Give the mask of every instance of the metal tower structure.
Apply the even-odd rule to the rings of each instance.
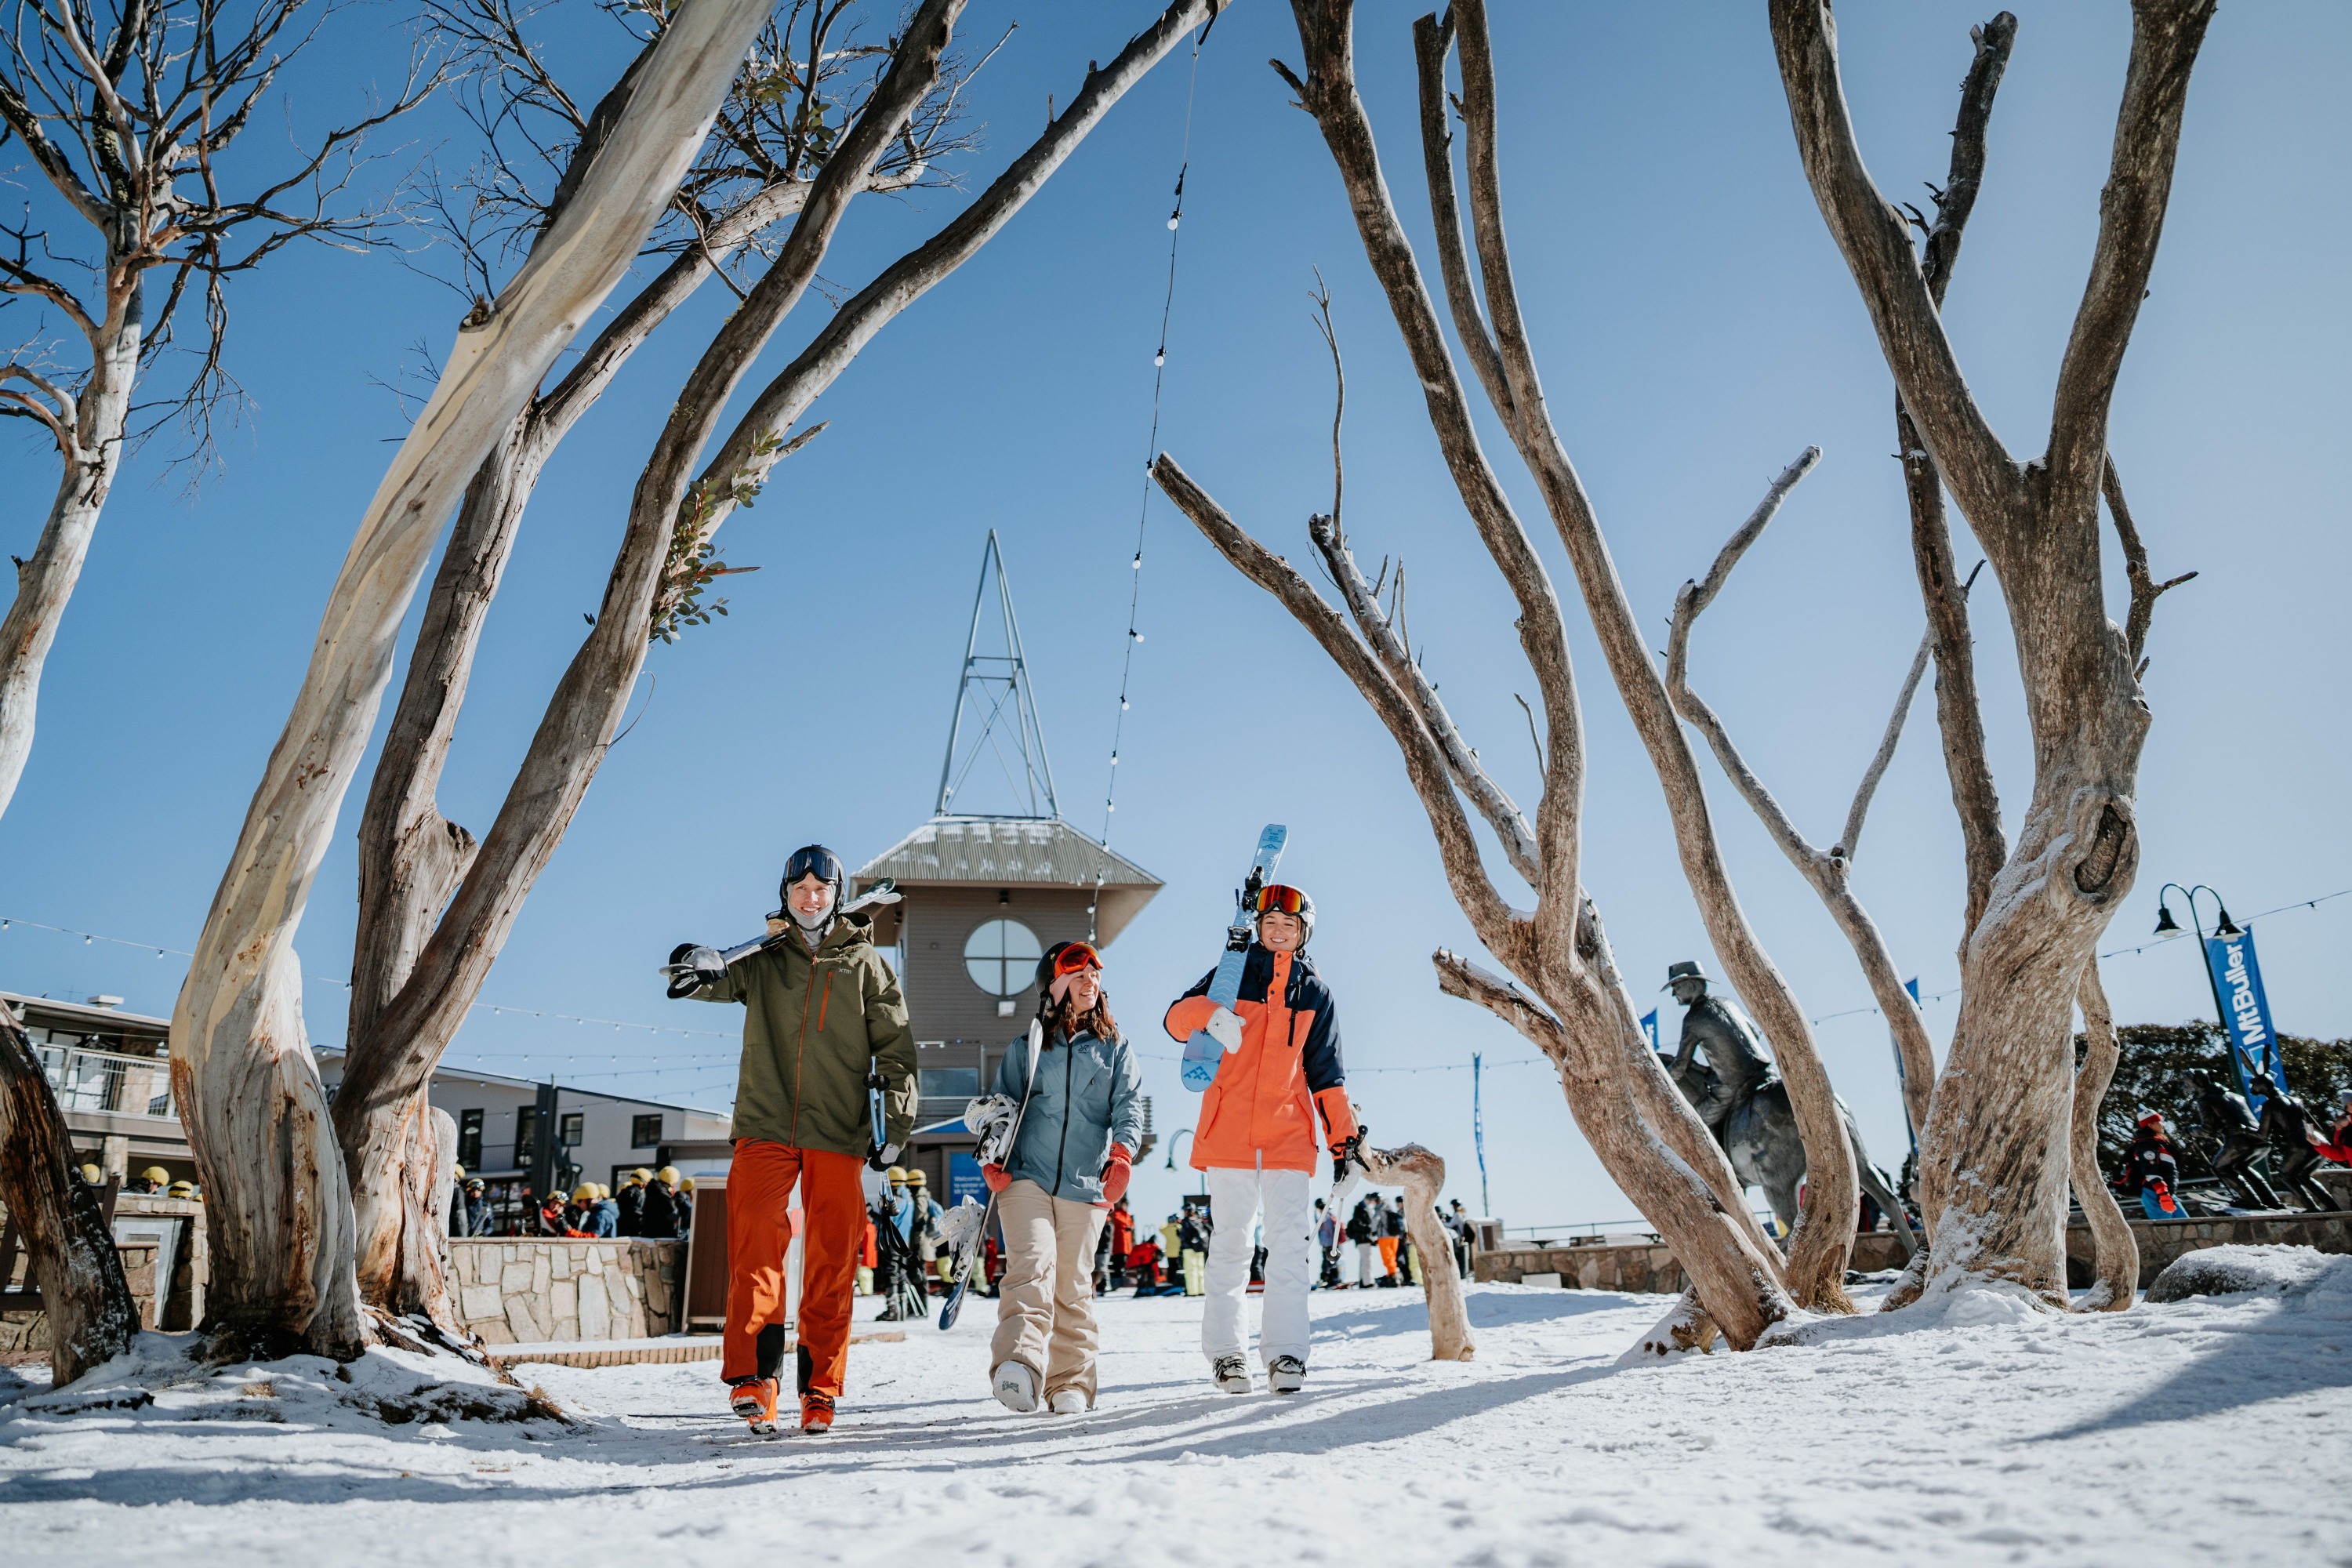
[[[990,530],[984,549],[934,816],[989,816],[1018,819],[1054,820],[1059,817],[1049,759],[1027,671],[1019,627],[996,531]],[[1017,800],[1025,800],[1027,809],[992,813],[953,810],[955,800],[983,755],[993,756]],[[992,568],[1004,650],[1002,654],[980,654],[977,645]],[[977,731],[967,739],[966,708],[981,710]]]

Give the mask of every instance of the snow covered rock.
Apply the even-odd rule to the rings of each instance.
[[[2305,1246],[2229,1246],[2202,1249],[2181,1256],[2165,1268],[2145,1291],[2149,1303],[2177,1302],[2194,1297],[2260,1292],[2279,1295],[2303,1295],[2341,1275],[2337,1287],[2352,1292],[2352,1258],[2330,1256]]]

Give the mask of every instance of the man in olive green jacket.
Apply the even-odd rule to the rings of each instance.
[[[917,1107],[916,1051],[898,981],[872,940],[870,916],[840,913],[843,865],[828,849],[813,845],[793,853],[783,878],[784,917],[773,940],[730,966],[709,949],[691,950],[698,1000],[742,1003],[746,1011],[727,1193],[730,1282],[720,1374],[732,1390],[730,1405],[763,1435],[776,1430],[785,1314],[783,1262],[793,1234],[789,1212],[793,1185],[800,1186],[804,1258],[799,1316],[798,1385],[803,1432],[827,1431],[844,1384],[856,1273],[866,1216],[860,1165],[887,1165],[911,1131]],[[877,1147],[868,1090],[877,1084],[884,1100],[884,1129]]]

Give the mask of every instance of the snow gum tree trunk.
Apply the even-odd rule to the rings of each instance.
[[[2103,593],[2099,518],[2111,398],[2160,237],[2191,71],[2213,8],[2210,0],[2139,0],[2091,271],[2059,373],[2047,448],[2032,463],[2014,459],[1983,417],[1960,372],[1904,216],[1877,192],[1857,146],[1839,79],[1834,25],[1822,0],[1771,0],[1770,25],[1801,159],[1822,215],[1855,279],[1905,406],[1931,459],[1983,545],[2010,607],[2032,743],[2035,774],[2018,839],[1994,878],[1963,953],[1961,1013],[1920,1146],[1921,1199],[1934,1224],[1925,1290],[2005,1281],[2062,1309],[2067,1304],[2063,1242],[2074,1084],[2073,1012],[2099,936],[2133,882],[2140,852],[2134,818],[2137,768],[2149,720],[2130,638],[2108,618]],[[2121,511],[2115,518],[2129,553],[2136,542]]]
[[[1422,1145],[1409,1144],[1389,1150],[1362,1150],[1362,1163],[1373,1180],[1382,1185],[1402,1185],[1405,1194],[1405,1220],[1409,1237],[1421,1261],[1433,1344],[1432,1360],[1472,1360],[1475,1348],[1451,1238],[1437,1217],[1435,1206],[1445,1183],[1445,1165],[1442,1158]]]
[[[60,1387],[128,1349],[139,1327],[138,1313],[95,1191],[81,1181],[72,1163],[70,1136],[31,1044],[8,1005],[0,1002],[0,1204],[18,1227],[30,1258],[29,1279],[40,1288],[48,1324],[53,1386]]]
[[[210,910],[173,1018],[174,1087],[205,1181],[213,1237],[212,1329],[226,1342],[349,1356],[362,1345],[350,1191],[301,1019],[300,968],[291,943],[386,683],[400,622],[436,535],[488,450],[512,424],[561,353],[625,272],[698,148],[750,42],[768,16],[767,0],[690,0],[669,23],[581,185],[492,308],[478,310],[462,325],[445,374],[366,511],[333,589],[295,707],[268,764]]]
[[[2123,1310],[2135,1303],[2140,1263],[2133,1233],[2097,1163],[2099,1112],[2119,1058],[2119,1041],[2095,957],[2085,965],[2079,1001],[2087,1048],[2074,1077],[2070,1123],[2070,1184],[2087,1221],[2094,1241],[2094,1286],[2085,1304],[2091,1310]]]
[[[101,512],[120,468],[130,405],[142,344],[142,289],[136,271],[118,266],[109,268],[110,309],[94,334],[92,367],[86,385],[73,393],[50,385],[55,417],[48,422],[60,451],[63,473],[33,554],[17,567],[15,598],[0,622],[0,815],[5,815],[32,748],[41,678],[68,603],[79,581]]]

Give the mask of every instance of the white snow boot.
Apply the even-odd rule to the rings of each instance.
[[[1050,1399],[1048,1408],[1052,1414],[1059,1415],[1072,1415],[1087,1414],[1089,1407],[1087,1397],[1083,1391],[1074,1387],[1067,1387],[1056,1392]]]
[[[1011,1360],[997,1366],[992,1377],[992,1392],[999,1402],[1013,1413],[1029,1414],[1037,1411],[1039,1389],[1037,1374],[1024,1364]]]
[[[1240,1354],[1231,1354],[1216,1358],[1213,1365],[1213,1381],[1216,1389],[1228,1394],[1245,1394],[1253,1390],[1246,1360]]]
[[[1277,1357],[1268,1364],[1268,1391],[1277,1394],[1296,1394],[1303,1387],[1307,1368],[1299,1357],[1286,1354]]]

